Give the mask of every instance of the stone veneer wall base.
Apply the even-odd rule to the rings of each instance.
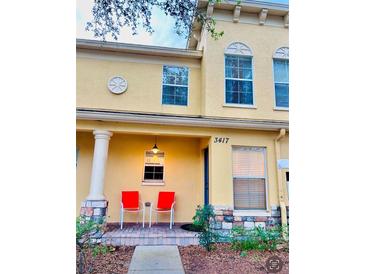
[[[271,206],[271,216],[234,216],[232,208],[218,206],[220,207],[214,207],[214,215],[215,213],[214,221],[210,223],[211,227],[222,235],[228,235],[231,229],[235,227],[242,227],[248,229],[260,226],[264,228],[268,227],[272,227],[281,224],[281,214],[280,207],[276,206]],[[289,207],[286,207],[287,212],[288,224],[289,222]]]

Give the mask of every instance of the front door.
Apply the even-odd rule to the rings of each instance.
[[[205,150],[204,148],[204,205],[210,204],[209,203],[209,152],[207,147]]]

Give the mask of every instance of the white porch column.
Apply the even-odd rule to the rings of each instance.
[[[112,132],[101,130],[94,130],[93,132],[95,139],[94,151],[92,169],[91,179],[90,186],[90,191],[88,196],[85,200],[105,200],[104,193],[103,195],[104,183],[105,171],[106,163],[108,155],[108,148],[110,137],[112,136]]]

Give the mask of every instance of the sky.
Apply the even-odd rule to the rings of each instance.
[[[166,16],[162,11],[156,8],[152,10],[151,25],[155,32],[150,34],[141,28],[137,29],[138,34],[132,35],[131,29],[125,26],[121,31],[117,41],[118,42],[148,45],[171,47],[180,48],[185,48],[186,44],[186,39],[182,36],[176,35],[174,28],[174,20],[171,16]],[[77,38],[91,39],[95,39],[92,32],[85,30],[86,23],[92,19],[92,11],[93,0],[76,0],[76,14]],[[288,0],[265,0],[265,2],[284,3],[288,4]],[[105,39],[108,41],[116,41],[110,37]]]

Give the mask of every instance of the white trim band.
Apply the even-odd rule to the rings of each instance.
[[[101,110],[85,109],[76,109],[76,118],[80,120],[98,120],[114,122],[136,123],[145,124],[173,125],[178,126],[208,127],[211,128],[229,128],[244,129],[267,130],[271,130],[275,131],[281,129],[289,129],[289,122],[287,121],[243,119],[218,118],[195,116],[196,117],[188,116],[176,116],[156,114],[127,113],[123,112]]]

